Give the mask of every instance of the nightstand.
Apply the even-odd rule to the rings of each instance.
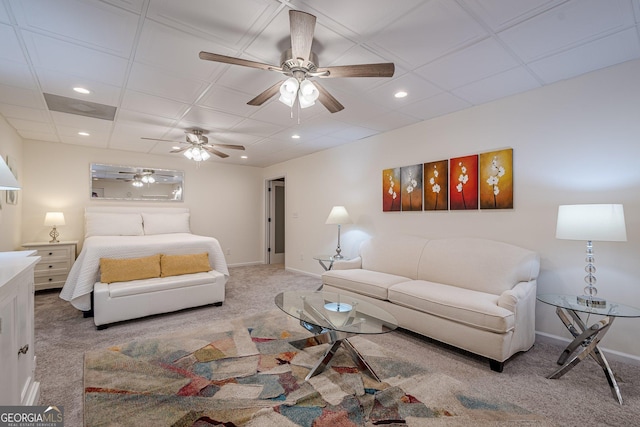
[[[58,243],[36,242],[24,243],[22,246],[27,249],[36,250],[41,259],[35,267],[35,291],[56,288],[62,288],[66,281],[67,277],[76,258],[77,246],[78,241],[62,241]]]

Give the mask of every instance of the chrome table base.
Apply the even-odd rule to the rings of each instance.
[[[324,344],[330,344],[328,349],[304,379],[307,380],[324,371],[336,353],[338,349],[342,346],[361,370],[368,372],[371,377],[380,382],[379,377],[365,359],[347,339],[357,334],[341,332],[333,330],[329,330],[301,321],[301,325],[316,335],[312,337],[289,342],[289,344],[299,349],[303,349],[307,347]]]
[[[557,379],[564,375],[580,362],[588,356],[592,357],[602,368],[609,384],[613,396],[620,404],[624,403],[614,374],[610,367],[608,362],[598,346],[598,344],[609,329],[616,317],[608,316],[588,327],[574,310],[557,307],[556,312],[558,316],[572,335],[574,336],[574,340],[567,346],[558,359],[557,363],[562,366],[549,376],[550,379]],[[580,347],[582,347],[570,360],[569,358]]]

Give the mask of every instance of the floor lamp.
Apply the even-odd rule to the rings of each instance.
[[[334,206],[331,211],[325,223],[333,225],[336,224],[338,225],[338,241],[336,250],[336,254],[332,257],[335,259],[340,259],[345,258],[341,255],[340,238],[340,230],[342,224],[348,224],[352,222],[346,209],[344,206]]]

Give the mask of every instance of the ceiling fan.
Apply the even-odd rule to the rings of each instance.
[[[201,51],[199,55],[200,59],[278,72],[288,77],[288,79],[278,82],[247,103],[258,107],[278,93],[281,95],[279,100],[290,106],[294,104],[297,96],[300,107],[305,108],[313,104],[317,98],[332,114],[345,108],[326,89],[316,82],[312,83],[309,78],[313,77],[324,78],[351,77],[392,77],[396,68],[393,63],[364,64],[326,67],[318,67],[317,55],[311,50],[314,34],[316,19],[315,15],[295,10],[289,10],[291,47],[281,54],[281,66],[276,66],[258,62]]]
[[[176,141],[161,139],[142,137],[141,139],[157,141],[172,142],[185,145],[184,147],[171,150],[170,153],[184,153],[185,157],[199,162],[200,161],[206,160],[210,157],[210,153],[222,158],[227,158],[229,155],[218,150],[214,147],[241,150],[245,150],[245,147],[241,145],[209,143],[208,139],[204,134],[207,132],[199,128],[191,130],[185,131],[186,137],[186,142]]]

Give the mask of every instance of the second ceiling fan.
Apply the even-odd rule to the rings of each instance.
[[[301,108],[305,108],[314,104],[317,99],[332,113],[343,110],[344,106],[316,81],[312,83],[308,78],[367,77],[392,77],[396,68],[393,63],[381,63],[323,67],[319,67],[317,56],[311,49],[314,35],[316,20],[315,16],[305,12],[290,9],[289,14],[290,26],[291,48],[282,53],[280,66],[271,65],[254,61],[201,51],[199,55],[200,59],[278,72],[288,77],[288,78],[273,85],[248,102],[249,105],[259,106],[280,92],[280,100],[292,107],[297,100]]]

